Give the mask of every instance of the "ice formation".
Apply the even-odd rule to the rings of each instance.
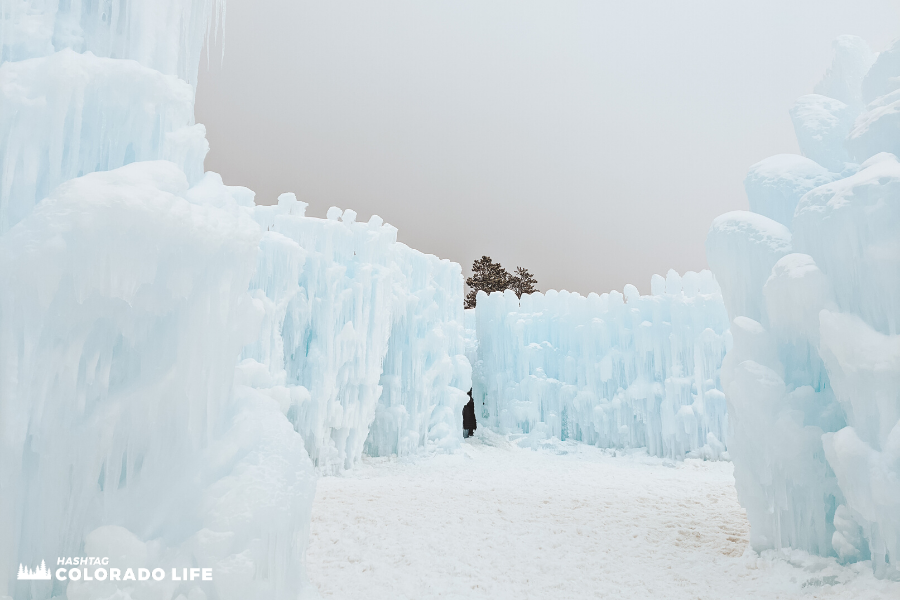
[[[203,163],[208,147],[203,126],[194,124],[193,94],[204,37],[217,15],[224,17],[223,0],[126,0],[119,2],[103,2],[43,0],[0,0],[0,138],[5,145],[0,164],[0,235],[29,213],[32,207],[60,183],[91,172],[113,169],[135,161],[169,159],[180,165],[192,184],[203,174]]]
[[[208,34],[216,35],[225,14],[225,0],[128,0],[98,2],[86,0],[0,0],[0,62],[11,62],[46,56],[65,49],[100,57],[133,60],[151,69],[195,85],[204,38]]]
[[[835,42],[835,62],[812,96],[802,97],[791,111],[803,157],[775,156],[752,167],[745,183],[752,212],[727,213],[713,222],[707,240],[708,260],[721,286],[732,324],[733,346],[723,361],[721,372],[733,434],[729,444],[740,501],[746,507],[751,526],[751,542],[755,549],[792,547],[849,561],[870,560],[878,576],[900,578],[900,263],[900,163],[897,158],[900,120],[900,41],[876,56],[861,39],[844,35]]]
[[[719,367],[729,345],[728,320],[717,283],[709,271],[688,272],[682,277],[672,270],[666,277],[653,276],[650,296],[641,296],[633,285],[626,286],[624,295],[618,292],[585,297],[564,291],[523,295],[520,302],[512,292],[479,294],[476,307],[468,312],[476,341],[469,346],[474,368],[474,397],[485,423],[503,433],[528,434],[527,443],[547,437],[569,438],[608,448],[645,447],[652,455],[679,458],[689,455],[715,459],[726,455],[728,424],[724,396],[719,387]]]
[[[126,0],[114,3],[0,0],[0,259],[0,597],[15,598],[274,599],[311,595],[303,565],[317,472],[340,470],[369,454],[405,454],[422,448],[451,449],[461,441],[461,415],[472,372],[464,355],[462,275],[459,266],[397,243],[395,229],[376,218],[356,224],[354,211],[331,208],[327,220],[305,217],[302,203],[286,194],[275,207],[254,206],[252,191],[223,185],[219,175],[202,172],[207,146],[204,128],[193,120],[193,86],[204,36],[223,5],[216,0]],[[16,581],[16,568],[67,556],[109,556],[113,567],[212,567],[213,582],[156,582]]]
[[[464,353],[461,268],[458,264],[413,250],[396,241],[396,229],[375,216],[366,223],[355,222],[355,211],[331,207],[326,220],[304,217],[306,204],[285,193],[274,207],[255,207],[255,217],[266,230],[261,244],[260,263],[253,285],[267,313],[261,339],[244,350],[242,368],[257,371],[262,385],[284,396],[289,414],[317,466],[328,472],[351,466],[365,452],[370,455],[407,454],[421,447],[455,448],[461,441],[461,411],[470,385],[471,371]]]
[[[167,159],[177,162],[193,184],[202,176],[204,159],[208,149],[203,126],[193,123],[193,90],[190,85],[170,75],[165,75],[133,61],[102,58],[65,49],[50,56],[0,64],[0,137],[6,144],[0,162],[0,234],[31,212],[34,205],[62,182],[94,171],[109,170],[136,161]]]
[[[16,565],[84,554],[91,545],[99,555],[137,561],[129,566],[207,566],[218,574],[212,592],[222,597],[289,597],[282,592],[302,588],[302,533],[308,525],[315,475],[303,444],[274,401],[248,388],[231,389],[235,360],[243,345],[255,336],[260,315],[246,289],[254,268],[260,230],[244,212],[191,201],[185,174],[171,162],[152,160],[85,176],[62,184],[26,218],[0,238],[0,380],[2,384],[0,454],[0,589],[14,598],[45,598],[63,591],[60,582],[18,582],[11,579]],[[116,594],[114,582],[72,583],[68,598],[107,598]],[[161,598],[191,591],[187,586],[155,596]],[[219,183],[217,193],[230,197],[229,189]]]

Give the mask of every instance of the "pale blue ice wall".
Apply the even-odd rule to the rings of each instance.
[[[470,384],[470,367],[464,353],[463,282],[460,265],[411,249],[396,241],[396,229],[373,216],[368,223],[355,222],[355,212],[331,207],[325,220],[305,216],[306,203],[298,202],[293,194],[283,194],[277,206],[255,208],[255,218],[266,231],[261,244],[260,262],[253,286],[266,314],[261,339],[245,349],[240,370],[273,396],[285,398],[285,411],[303,436],[311,457],[322,472],[331,472],[352,466],[364,452],[370,455],[408,454],[421,448],[455,449],[461,441],[461,412]]]
[[[582,296],[564,291],[524,295],[520,302],[512,292],[480,295],[469,322],[475,333],[470,352],[474,357],[474,394],[480,423],[506,433],[527,434],[534,439],[550,437],[573,439],[608,448],[646,447],[652,455],[671,457],[698,456],[716,459],[725,453],[729,433],[724,397],[719,384],[719,366],[729,344],[728,320],[719,289],[710,272],[678,274],[671,270],[666,279],[654,275],[651,296],[640,296],[634,286],[626,286],[625,293]]]
[[[834,63],[811,95],[801,97],[790,111],[804,157],[779,154],[752,166],[745,182],[752,212],[726,213],[713,222],[707,240],[707,258],[721,286],[732,324],[733,347],[722,364],[722,380],[735,433],[729,444],[739,497],[751,523],[751,542],[756,549],[792,547],[849,561],[870,559],[878,576],[900,577],[900,301],[900,109],[900,42],[877,55],[861,39],[846,35],[836,39]]]

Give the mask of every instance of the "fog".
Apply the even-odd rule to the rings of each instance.
[[[196,116],[206,126],[211,148],[205,167],[222,174],[226,183],[254,188],[259,203],[274,203],[279,193],[291,191],[310,204],[307,214],[323,217],[330,206],[355,209],[363,220],[376,213],[399,229],[399,239],[412,247],[461,263],[466,274],[474,259],[488,254],[510,270],[523,265],[536,275],[540,289],[604,292],[632,283],[646,294],[652,273],[706,269],[704,242],[711,219],[725,211],[747,208],[742,182],[749,165],[776,152],[798,153],[788,110],[796,97],[810,92],[831,62],[831,41],[842,32],[861,35],[878,51],[900,33],[900,8],[891,1],[839,2],[831,0],[724,2],[720,0],[588,2],[569,1],[401,0],[272,1],[228,0],[222,59],[221,39],[213,41],[199,77]]]

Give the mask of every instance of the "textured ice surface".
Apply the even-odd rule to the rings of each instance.
[[[856,161],[861,162],[881,152],[890,152],[896,154],[900,154],[900,103],[900,89],[878,98],[868,105],[863,113],[857,118],[853,128],[849,133],[845,144]]]
[[[842,172],[851,158],[843,144],[847,135],[854,125],[854,119],[860,110],[838,100],[817,94],[811,94],[800,97],[791,109],[790,113],[801,152],[814,161],[820,170],[825,171],[825,167],[836,172]],[[789,226],[793,211],[793,206],[783,205],[784,218],[775,219]],[[795,175],[802,175],[802,170],[798,170]]]
[[[706,242],[708,261],[720,286],[729,315],[743,315],[760,321],[765,313],[765,306],[762,293],[762,288],[776,262],[783,256],[791,252],[791,234],[787,227],[762,215],[744,211],[735,211],[721,215],[713,221]]]
[[[864,79],[878,56],[869,46],[865,40],[853,35],[841,35],[836,38],[832,44],[834,54],[832,64],[822,79],[815,87],[815,93],[837,100],[858,110],[869,100],[863,100],[861,86]]]
[[[244,346],[259,337],[265,308],[248,291],[257,265],[263,231],[253,218],[251,191],[223,185],[218,175],[201,172],[207,146],[202,125],[193,125],[193,80],[212,5],[208,2],[73,2],[0,0],[0,305],[0,597],[91,599],[298,598],[309,592],[303,563],[316,475],[302,438],[288,419],[279,400],[246,384],[235,364]],[[53,564],[57,556],[109,556],[113,567],[207,567],[216,573],[213,582],[161,583],[16,581],[17,564]]]
[[[862,43],[845,36],[836,41],[835,64],[815,91],[836,97],[806,96],[796,104],[808,113],[800,120],[808,124],[815,109],[835,114],[844,110],[837,101],[861,111],[845,142],[851,156],[863,164],[846,166],[842,171],[823,175],[824,181],[811,176],[817,170],[799,157],[791,162],[780,156],[765,160],[781,167],[776,177],[760,178],[758,165],[751,168],[747,188],[752,210],[771,216],[794,214],[783,226],[752,213],[729,213],[713,221],[707,241],[708,260],[722,288],[732,325],[733,346],[722,363],[721,377],[734,434],[729,443],[739,496],[751,522],[751,542],[756,549],[792,547],[849,561],[870,560],[877,575],[898,578],[897,559],[900,555],[900,274],[900,167],[896,153],[900,52],[896,44],[873,60]],[[801,147],[809,158],[817,156],[804,136],[815,128],[796,126]],[[760,202],[760,188],[749,184],[761,179],[780,194],[770,193]],[[832,139],[819,155],[834,162],[838,144]],[[783,191],[803,191],[798,183],[815,186],[800,197]],[[825,127],[821,143],[839,132]]]
[[[573,439],[607,448],[646,447],[652,455],[671,457],[698,456],[716,459],[724,453],[728,429],[724,395],[719,388],[719,366],[729,344],[727,316],[718,286],[709,271],[679,275],[671,270],[666,278],[653,276],[651,296],[640,296],[634,286],[626,286],[624,295],[618,292],[585,297],[563,291],[523,295],[520,302],[512,292],[479,295],[477,306],[473,310],[477,342],[471,346],[475,356],[473,381],[476,409],[484,423],[504,433],[528,434],[527,443],[554,436],[562,440]]]
[[[464,347],[461,266],[421,253],[396,242],[396,229],[375,216],[367,223],[355,222],[355,212],[332,207],[326,219],[305,217],[305,204],[286,193],[275,207],[255,207],[255,218],[267,231],[261,243],[260,262],[253,285],[266,313],[261,340],[244,349],[244,369],[256,364],[268,383],[259,383],[290,399],[287,413],[302,434],[315,464],[328,472],[351,466],[364,450],[371,455],[405,454],[424,446],[452,449],[461,441],[461,411],[472,378]]]
[[[200,179],[208,146],[203,125],[193,125],[193,90],[205,34],[218,32],[218,20],[224,19],[224,0],[125,0],[113,2],[40,0],[0,0],[0,139],[5,143],[0,163],[0,234],[29,213],[32,207],[61,182],[92,172],[113,169],[135,161],[165,159],[180,165],[192,185]]]
[[[96,547],[98,555],[117,557],[124,546],[146,552],[159,567],[204,564],[220,574],[206,593],[235,598],[293,597],[303,585],[302,555],[314,487],[314,472],[301,439],[272,400],[244,387],[232,392],[235,359],[243,345],[256,336],[260,315],[247,290],[255,266],[260,229],[232,198],[231,208],[215,206],[217,198],[231,198],[231,189],[212,179],[201,189],[189,190],[185,175],[172,162],[141,162],[65,182],[0,239],[0,383],[0,418],[4,426],[0,447],[0,588],[16,598],[49,598],[52,583],[15,582],[10,577],[18,563],[35,564],[55,556],[83,556],[82,543]],[[104,598],[114,595],[116,583],[73,584],[70,598]]]
[[[751,211],[765,216],[790,228],[796,206],[802,196],[814,188],[832,181],[835,177],[817,162],[801,156],[786,154],[781,154],[770,157],[751,166],[744,183]],[[840,139],[841,144],[846,134],[845,130]]]
[[[203,125],[194,125],[193,110],[194,95],[191,86],[171,75],[166,75],[130,60],[117,60],[76,53],[67,49],[48,56],[0,64],[0,137],[5,143],[0,163],[0,234],[31,211],[32,207],[60,183],[84,174],[116,168],[135,161],[165,159],[177,161],[193,184],[203,173],[203,162],[208,148]]]
[[[900,49],[900,38],[888,48],[878,54],[862,79],[860,85],[860,96],[866,105],[900,88]]]
[[[855,160],[860,163],[882,151],[900,154],[900,90],[900,40],[896,40],[890,48],[880,53],[862,81],[861,95],[866,105],[847,137],[846,146]]]
[[[0,0],[0,63],[44,56],[66,49],[103,57],[134,60],[151,69],[176,77],[195,85],[205,33],[217,33],[217,26],[224,18],[225,0],[119,0],[115,1],[79,0]]]

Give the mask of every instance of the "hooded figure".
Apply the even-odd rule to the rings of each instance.
[[[464,438],[467,438],[473,435],[477,427],[475,412],[474,400],[471,388],[468,393],[469,399],[468,403],[464,407],[462,411],[463,423],[463,428]]]

